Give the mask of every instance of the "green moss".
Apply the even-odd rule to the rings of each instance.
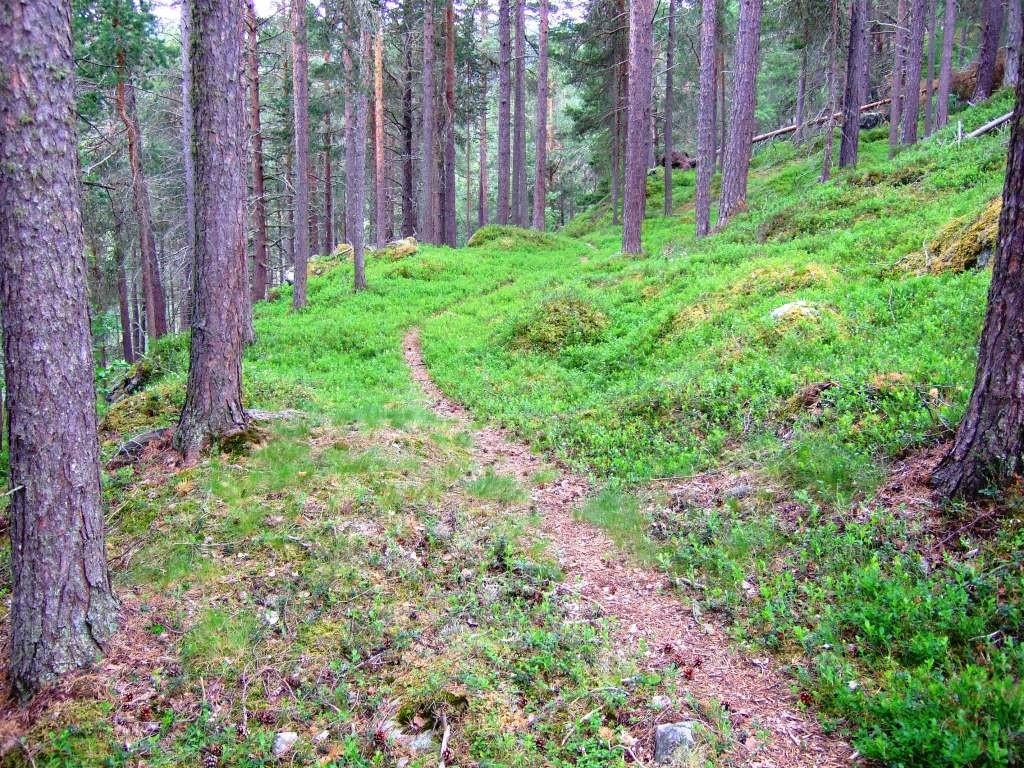
[[[467,243],[468,248],[479,248],[485,246],[496,247],[502,249],[539,248],[548,247],[554,243],[555,237],[545,233],[512,226],[491,225],[480,228],[476,231]]]
[[[517,348],[554,353],[568,346],[592,343],[598,339],[608,324],[608,317],[587,300],[577,295],[564,295],[550,298],[542,302],[537,309],[515,323],[512,332],[512,345]]]
[[[940,274],[944,272],[962,272],[968,269],[989,264],[997,243],[1002,198],[996,198],[987,204],[978,215],[956,218],[943,227],[922,252],[912,254],[901,262],[901,266],[919,273]]]

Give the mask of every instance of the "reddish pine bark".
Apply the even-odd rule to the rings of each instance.
[[[444,26],[445,48],[444,71],[444,109],[442,117],[443,131],[443,193],[442,242],[454,248],[457,244],[456,211],[455,166],[456,162],[455,143],[455,33],[453,0],[447,0],[445,5]]]
[[[252,297],[254,301],[264,300],[266,296],[269,264],[267,249],[266,201],[259,86],[259,27],[252,0],[247,0],[246,18],[247,36],[246,64],[248,75],[249,120],[252,138],[251,153],[252,170],[254,247],[253,259]]]
[[[857,164],[860,120],[860,107],[866,98],[863,88],[865,82],[864,73],[868,65],[867,10],[867,0],[850,0],[850,31],[847,58],[847,66],[843,108],[843,120],[839,158],[839,167],[851,167]]]
[[[1011,136],[998,238],[984,327],[981,335],[974,388],[951,449],[934,472],[931,485],[944,497],[975,497],[991,486],[1003,487],[1021,474],[1024,451],[1024,297],[1024,121],[1024,83],[1017,81],[1016,104],[1011,122]]]
[[[717,30],[716,0],[702,0],[697,128],[697,158],[695,208],[696,237],[704,237],[710,232],[710,189],[716,162],[715,135],[717,94],[716,52]]]
[[[756,82],[757,78],[762,0],[741,0],[734,63],[734,84],[732,110],[729,121],[727,141],[723,149],[722,189],[719,204],[717,227],[722,228],[736,212],[745,210],[748,174],[755,126]]]
[[[383,33],[382,24],[379,24],[374,39],[374,156],[374,198],[376,214],[375,242],[378,249],[383,248],[389,240],[389,224],[391,216],[388,210],[386,187],[383,70]]]
[[[952,52],[956,18],[956,0],[945,0],[942,49],[940,60],[940,73],[936,107],[935,129],[937,130],[945,126],[948,120],[948,104],[952,80]]]
[[[336,245],[334,226],[333,179],[333,159],[331,113],[328,109],[324,116],[323,180],[324,232],[324,248],[326,253],[332,253]]]
[[[293,306],[297,310],[305,307],[307,302],[307,264],[309,256],[309,225],[310,215],[309,182],[310,169],[309,144],[308,51],[307,47],[306,0],[291,0],[292,50],[293,125],[294,135],[294,233],[292,243],[294,249]]]
[[[917,127],[920,108],[920,85],[922,65],[922,56],[926,19],[926,0],[911,0],[910,19],[907,42],[906,74],[903,99],[901,141],[906,146],[917,142]]]
[[[926,138],[934,131],[934,110],[933,103],[934,81],[935,40],[936,30],[936,0],[927,0],[928,25],[927,38],[927,60],[925,78],[926,85],[925,96],[925,122],[924,129]]]
[[[498,69],[499,77],[497,143],[497,171],[496,216],[498,224],[507,225],[510,220],[510,202],[511,166],[510,162],[511,146],[510,122],[511,118],[511,31],[510,0],[499,0],[498,15],[499,64]]]
[[[188,11],[188,0],[184,0],[180,21],[182,72],[182,118],[181,125],[186,238],[182,284],[182,297],[179,314],[182,330],[190,327],[192,304],[192,297],[191,293],[195,235],[194,226],[195,195],[194,182],[194,169],[192,157],[192,144],[191,67],[189,59],[191,15]]]
[[[193,125],[196,190],[196,269],[194,283],[195,300],[186,397],[174,439],[175,446],[189,464],[211,443],[245,433],[250,423],[241,400],[241,358],[243,342],[243,317],[247,300],[246,276],[238,270],[239,253],[245,250],[245,136],[237,127],[244,124],[245,114],[241,81],[243,40],[243,7],[237,0],[192,0],[192,32],[191,60],[194,89]]]
[[[896,30],[894,38],[893,55],[894,62],[891,76],[890,95],[889,150],[890,156],[894,155],[899,141],[899,134],[902,123],[902,105],[904,93],[903,87],[906,62],[905,54],[908,36],[906,0],[898,0],[896,16]]]
[[[982,0],[982,31],[977,66],[977,76],[975,89],[972,101],[977,102],[986,99],[991,95],[996,86],[995,75],[997,55],[1003,19],[1003,11],[1002,0]]]
[[[650,153],[651,131],[651,109],[653,53],[653,0],[631,0],[630,10],[629,81],[626,151],[626,163],[623,210],[623,251],[628,254],[640,254],[642,249],[642,225],[645,213],[647,161]]]
[[[435,93],[433,68],[435,50],[434,37],[433,0],[429,0],[424,10],[423,27],[423,77],[421,107],[422,137],[421,145],[422,179],[422,238],[425,242],[434,243],[439,239],[437,168],[435,160]]]
[[[487,225],[489,204],[488,197],[488,128],[487,124],[488,114],[488,73],[486,67],[482,67],[480,75],[481,79],[481,98],[479,108],[479,117],[478,172],[479,176],[478,191],[477,226],[482,227]],[[489,10],[487,0],[480,0],[480,31],[481,39],[487,35]]]
[[[125,255],[120,222],[115,215],[114,256],[116,276],[116,286],[118,297],[119,318],[121,328],[122,350],[124,360],[129,363],[133,363],[136,359],[133,340],[133,333],[127,279],[125,267]]]
[[[1024,32],[1024,19],[1022,19],[1022,0],[1007,0],[1007,31],[1006,52],[1003,83],[1004,86],[1015,87],[1019,76],[1020,66],[1020,54],[1022,46],[1022,32]]]
[[[676,0],[669,0],[668,11],[668,29],[666,45],[666,77],[664,107],[664,137],[663,141],[664,149],[663,167],[664,189],[664,216],[671,216],[673,209],[672,169],[673,138],[672,129],[674,98],[673,87],[675,46],[676,42],[675,25]]]
[[[0,246],[0,313],[3,325],[4,368],[9,420],[10,550],[12,585],[10,608],[10,681],[16,694],[22,699],[63,673],[93,663],[116,629],[117,611],[106,562],[84,248],[84,237],[79,201],[74,72],[69,3],[56,0],[7,3],[0,34],[0,116]]]
[[[803,128],[805,119],[809,37],[808,21],[805,15],[802,22],[801,55],[797,81],[797,91],[795,101],[795,112],[794,123],[797,127],[794,133],[794,143],[800,143],[803,139]]]
[[[826,75],[826,84],[828,116],[825,126],[825,140],[822,171],[819,178],[822,183],[829,180],[832,166],[834,141],[835,115],[837,107],[838,79],[837,65],[839,41],[838,0],[831,0],[831,29],[829,47],[829,63]]]
[[[548,122],[548,96],[549,92],[548,73],[548,37],[549,15],[548,0],[540,0],[539,9],[539,30],[538,45],[539,55],[537,69],[537,106],[535,145],[535,174],[532,224],[535,229],[543,231],[546,225]]]
[[[526,107],[525,76],[525,0],[514,0],[515,4],[514,56],[513,119],[512,154],[512,183],[511,220],[515,226],[526,226],[526,199],[527,195],[526,152],[526,126],[525,111]]]
[[[404,20],[406,31],[403,93],[402,98],[402,139],[403,143],[402,182],[402,222],[401,229],[403,238],[415,235],[417,218],[415,192],[414,165],[414,125],[413,102],[413,61],[411,37],[412,27],[412,0],[406,0],[404,8]]]

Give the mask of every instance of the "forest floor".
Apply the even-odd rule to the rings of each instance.
[[[181,469],[165,446],[153,445],[135,465],[105,472],[110,561],[124,608],[121,632],[105,661],[0,717],[4,766],[481,766],[613,766],[649,760],[655,726],[687,719],[697,724],[689,766],[834,765],[850,758],[901,766],[1011,766],[1024,759],[1024,645],[1024,530],[1019,493],[976,507],[939,509],[923,482],[967,401],[989,275],[974,262],[991,246],[993,201],[1001,194],[1005,133],[957,143],[955,120],[971,128],[1008,109],[1008,94],[955,115],[953,127],[889,161],[884,129],[862,134],[860,167],[819,185],[820,144],[774,143],[755,154],[748,212],[710,239],[693,240],[692,173],[675,174],[676,215],[649,217],[640,259],[618,253],[619,231],[601,200],[557,235],[487,227],[464,249],[422,247],[413,255],[370,254],[368,292],[351,293],[351,265],[327,258],[312,262],[308,310],[292,313],[288,288],[254,309],[257,340],[244,358],[245,400],[250,408],[299,410],[303,417],[267,425],[259,443]],[[184,396],[187,337],[159,341],[143,363],[146,386],[101,412],[105,456],[128,435],[173,423]],[[662,182],[649,178],[650,212],[658,210]],[[99,374],[105,389],[125,372],[117,367]]]

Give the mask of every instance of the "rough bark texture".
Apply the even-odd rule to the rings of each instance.
[[[444,244],[455,247],[457,242],[455,172],[456,168],[455,133],[455,33],[453,0],[447,0],[445,7],[444,35],[445,40],[444,78],[443,144],[443,193],[442,240]]]
[[[806,100],[809,38],[809,24],[805,15],[802,23],[801,52],[800,63],[798,73],[794,123],[797,127],[794,133],[794,143],[800,143],[803,139],[803,130],[806,113]]]
[[[403,149],[402,186],[402,220],[401,229],[403,238],[415,235],[417,217],[415,191],[414,164],[414,125],[413,102],[413,66],[412,43],[407,37],[404,44],[405,50],[405,60],[402,102],[402,145]],[[411,8],[411,0],[406,0],[404,11],[406,29],[411,32],[412,17]]]
[[[825,122],[825,143],[823,151],[823,163],[819,181],[824,182],[829,180],[831,172],[833,157],[835,118],[837,106],[838,82],[838,74],[837,70],[839,41],[838,0],[831,0],[831,28],[829,48],[829,63],[826,75],[826,90],[828,101],[828,116]]]
[[[917,142],[917,129],[920,106],[920,85],[922,66],[922,55],[926,22],[926,0],[911,0],[910,19],[907,41],[906,73],[903,99],[901,141],[906,146]]]
[[[259,27],[252,0],[248,0],[246,13],[247,41],[246,64],[248,75],[249,121],[252,138],[251,151],[253,208],[253,262],[252,297],[254,301],[264,300],[266,296],[269,264],[267,248],[267,221],[262,131],[260,110],[259,77]]]
[[[422,116],[421,158],[422,196],[422,222],[421,235],[424,242],[433,243],[439,239],[437,172],[435,160],[435,94],[433,69],[435,52],[434,35],[433,0],[429,0],[424,10],[423,27],[423,78],[421,108]]]
[[[246,432],[250,421],[242,406],[241,389],[242,320],[246,301],[246,282],[238,267],[238,254],[245,249],[245,135],[237,128],[245,122],[242,81],[243,7],[237,0],[192,0],[191,66],[194,91],[193,117],[194,157],[196,176],[196,268],[194,280],[195,301],[186,397],[174,439],[175,446],[189,463],[210,443]]]
[[[526,120],[525,115],[526,105],[525,76],[525,0],[515,0],[514,64],[512,162],[512,183],[511,220],[515,226],[526,226],[527,175],[526,170]]]
[[[675,28],[676,0],[669,0],[668,11],[668,31],[666,45],[666,75],[664,105],[664,136],[663,140],[664,152],[663,174],[664,182],[664,197],[663,212],[665,216],[671,216],[673,209],[672,171],[673,140],[672,129],[674,95],[673,91],[675,50],[676,40]]]
[[[511,33],[510,0],[499,0],[498,13],[498,26],[499,56],[498,69],[499,81],[497,127],[497,172],[496,214],[497,224],[508,224],[510,220],[510,202],[511,166],[510,162],[511,142],[510,124],[511,116]]]
[[[956,0],[945,0],[942,51],[940,59],[940,73],[936,107],[935,129],[937,130],[945,126],[948,120],[948,104],[952,80],[952,52],[956,18]]]
[[[336,241],[334,229],[333,174],[333,145],[332,116],[329,110],[324,115],[323,180],[324,237],[324,249],[326,253],[332,253],[336,245]]]
[[[934,110],[933,103],[934,81],[935,47],[936,23],[936,0],[927,0],[928,25],[927,38],[927,57],[925,79],[926,84],[925,97],[925,118],[924,129],[926,138],[934,131]]]
[[[292,243],[294,251],[293,308],[300,309],[306,306],[307,266],[309,254],[309,171],[310,167],[309,146],[308,51],[307,47],[306,0],[292,0],[291,9],[292,44],[292,72],[294,151],[295,156],[293,181],[294,195],[293,215],[294,219],[294,233]]]
[[[74,72],[69,3],[58,0],[6,3],[0,38],[0,166],[0,292],[9,436],[10,527],[11,532],[10,679],[17,696],[25,697],[64,672],[93,663],[116,628],[117,610],[106,563],[83,233],[79,201]]]
[[[375,219],[375,244],[378,249],[383,248],[389,240],[391,215],[388,208],[386,174],[384,110],[383,61],[383,27],[379,24],[374,37],[373,62],[374,106],[374,201],[376,214]]]
[[[735,54],[733,99],[726,143],[723,150],[722,190],[719,203],[718,226],[723,227],[735,213],[745,209],[747,183],[755,124],[756,84],[758,65],[762,0],[741,0]]]
[[[180,303],[180,315],[182,329],[188,328],[191,320],[192,296],[191,288],[194,263],[193,244],[195,239],[194,224],[195,199],[194,178],[194,168],[192,158],[192,133],[191,78],[189,57],[190,25],[189,0],[183,0],[180,22],[182,70],[182,120],[181,124],[186,238],[182,284],[182,299]]]
[[[1022,45],[1022,31],[1024,31],[1024,19],[1022,19],[1022,0],[1007,0],[1007,29],[1006,52],[1003,83],[1004,86],[1015,87],[1019,76],[1020,68],[1020,53]]]
[[[893,56],[893,67],[891,75],[890,96],[889,150],[890,157],[894,154],[899,141],[900,128],[902,124],[902,107],[904,92],[903,86],[906,63],[905,55],[907,44],[908,30],[906,22],[907,15],[906,0],[898,0],[896,16],[896,29],[894,37]]]
[[[867,95],[863,91],[864,80],[863,73],[867,66],[868,56],[867,23],[867,0],[850,0],[850,28],[843,110],[843,120],[839,159],[839,167],[851,167],[857,164],[860,118],[860,107]]]
[[[121,327],[122,351],[124,360],[130,364],[136,361],[134,350],[128,290],[124,261],[125,257],[122,240],[119,236],[115,234],[114,250],[116,277],[116,285],[118,296],[119,317]]]
[[[994,90],[996,85],[995,77],[996,63],[1003,18],[1003,11],[1002,0],[982,0],[982,20],[981,41],[978,54],[977,77],[973,100],[977,102],[988,98]]]
[[[704,237],[710,232],[710,190],[716,162],[715,136],[717,93],[716,51],[717,31],[716,0],[702,0],[697,128],[697,154],[698,158],[696,174],[695,211],[696,237]]]
[[[548,79],[548,37],[549,15],[548,0],[540,0],[539,9],[538,61],[537,70],[537,106],[535,145],[535,174],[532,224],[535,229],[543,231],[546,226],[548,123],[549,84]]]
[[[1016,88],[1016,104],[1011,124],[1010,146],[997,245],[984,327],[981,336],[974,388],[951,450],[937,467],[932,479],[933,487],[944,497],[975,496],[990,486],[1002,487],[1021,473],[1024,454],[1024,192],[1024,85],[1019,81]]]
[[[488,194],[489,187],[488,172],[488,72],[485,65],[480,71],[481,85],[481,98],[479,108],[478,178],[477,226],[482,227],[487,225],[489,217],[488,212],[489,205]],[[482,39],[488,34],[489,20],[488,0],[480,0],[480,34]]]
[[[366,288],[364,242],[366,148],[369,117],[369,93],[372,87],[372,80],[370,72],[370,36],[368,31],[361,23],[359,31],[351,30],[348,36],[356,41],[353,47],[358,46],[353,55],[347,47],[343,53],[343,63],[348,84],[348,95],[345,112],[346,132],[346,232],[348,243],[353,247],[354,288],[357,292]]]
[[[653,0],[632,0],[630,8],[629,85],[623,218],[623,251],[628,254],[640,254],[642,249],[642,226],[645,214],[647,162],[650,153],[653,50]]]

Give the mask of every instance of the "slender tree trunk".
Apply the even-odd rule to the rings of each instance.
[[[497,172],[496,215],[498,224],[507,225],[510,221],[510,201],[511,167],[510,163],[511,141],[510,125],[511,115],[511,31],[510,0],[499,0],[498,14],[499,64],[498,70],[499,78],[497,144]]]
[[[1020,68],[1020,53],[1022,46],[1022,32],[1024,32],[1024,21],[1022,21],[1022,0],[1007,0],[1007,33],[1006,50],[1003,85],[1009,87],[1015,87],[1019,76]]]
[[[645,214],[646,194],[646,179],[651,138],[651,111],[653,52],[653,0],[632,0],[630,6],[629,95],[627,124],[626,165],[623,213],[623,251],[628,254],[640,254],[642,249],[642,226]]]
[[[981,43],[979,48],[976,85],[972,101],[978,102],[989,98],[996,87],[995,75],[998,49],[1003,19],[1003,11],[1002,0],[982,0],[982,26]]]
[[[906,0],[898,0],[896,16],[896,28],[894,42],[893,68],[891,77],[890,98],[889,151],[890,158],[895,154],[896,148],[900,141],[900,129],[902,125],[902,111],[904,91],[903,87],[906,64],[906,54],[908,36]]]
[[[936,0],[926,0],[927,4],[928,23],[927,62],[925,100],[925,136],[930,136],[934,129],[934,116],[933,103],[934,79],[936,20]]]
[[[247,0],[246,18],[247,26],[247,40],[246,63],[248,74],[249,119],[252,138],[251,162],[252,168],[254,246],[253,264],[252,293],[253,302],[266,299],[269,263],[267,247],[267,223],[265,180],[259,86],[259,26],[252,0]]]
[[[245,120],[242,85],[238,75],[242,70],[243,30],[243,7],[237,0],[192,0],[192,78],[196,97],[193,114],[194,156],[196,172],[196,269],[194,285],[195,304],[186,397],[173,442],[188,464],[212,442],[243,434],[251,423],[242,406],[241,391],[242,317],[247,300],[245,276],[238,269],[238,254],[245,249],[245,136],[237,129]]]
[[[1018,80],[1014,113],[1012,120],[1009,155],[999,226],[999,233],[984,327],[981,335],[974,388],[951,449],[938,466],[932,478],[933,487],[944,497],[974,497],[991,486],[1002,487],[1021,474],[1024,451],[1024,295],[1024,134],[1024,85]]]
[[[850,0],[850,29],[843,111],[843,120],[839,159],[840,168],[855,166],[857,162],[860,122],[860,107],[867,95],[863,91],[864,80],[863,73],[867,66],[868,51],[867,28],[867,0]]]
[[[715,132],[716,123],[717,79],[716,65],[717,21],[716,0],[702,0],[702,9],[700,39],[699,84],[697,127],[697,159],[695,205],[695,229],[697,237],[704,237],[710,232],[710,213],[711,185],[716,163]]]
[[[421,109],[422,113],[422,187],[423,201],[421,206],[423,219],[422,236],[426,242],[433,243],[439,240],[437,169],[435,158],[435,95],[433,70],[435,50],[434,35],[433,0],[429,0],[424,10],[423,27],[423,85]]]
[[[384,105],[383,72],[383,24],[381,20],[374,36],[374,132],[374,199],[376,214],[375,242],[377,249],[383,249],[388,241],[388,223],[391,214],[387,211],[386,190]]]
[[[125,266],[125,256],[123,243],[120,232],[120,225],[116,222],[115,227],[114,252],[120,325],[121,325],[122,350],[124,360],[128,363],[134,363],[136,359],[134,351],[132,326]]]
[[[467,241],[473,235],[474,225],[472,216],[473,194],[473,186],[471,182],[472,174],[472,156],[471,135],[467,125],[466,138],[464,145],[465,155],[465,182],[466,196],[465,205],[466,237]]]
[[[801,55],[798,76],[794,123],[797,127],[794,133],[794,142],[798,144],[803,141],[803,135],[806,107],[807,75],[808,63],[808,48],[810,44],[808,22],[806,15],[802,22]],[[851,4],[857,0],[851,0]]]
[[[0,30],[0,70],[8,74],[0,82],[0,221],[0,302],[10,443],[8,464],[11,574],[9,679],[17,696],[24,699],[63,673],[94,663],[117,628],[117,610],[106,563],[92,356],[87,300],[83,226],[80,213],[74,69],[69,2],[54,0],[7,4]]]
[[[610,195],[611,201],[612,225],[618,225],[620,221],[619,215],[621,198],[622,170],[621,148],[622,144],[620,137],[622,129],[622,112],[620,108],[621,98],[621,87],[622,79],[616,74],[614,84],[615,101],[613,108],[613,126],[611,136],[610,171]],[[622,64],[616,64],[616,71],[620,68]]]
[[[294,261],[293,307],[298,310],[306,306],[307,266],[310,251],[309,242],[310,203],[309,198],[309,122],[308,61],[306,16],[307,0],[291,0],[292,50],[292,78],[294,115],[293,120],[295,161],[294,166],[294,233],[293,237]]]
[[[126,74],[117,82],[116,99],[119,114],[125,126],[128,143],[129,164],[131,169],[133,198],[140,239],[142,278],[147,318],[147,329],[150,336],[156,340],[167,332],[166,315],[166,303],[159,272],[147,181],[142,161],[141,133],[137,113],[134,87]]]
[[[308,188],[310,192],[309,236],[310,250],[310,254],[314,257],[321,254],[319,239],[320,224],[316,206],[315,193],[318,181],[315,175],[312,159],[312,149],[309,175],[308,180]]]
[[[443,202],[443,243],[454,248],[457,244],[455,172],[456,168],[455,132],[455,32],[453,0],[447,0],[445,7],[445,33],[444,93],[443,136],[444,155]]]
[[[719,133],[717,159],[719,171],[723,171],[726,141],[727,127],[726,94],[725,55],[724,30],[720,18],[717,27],[719,38],[716,44],[716,51],[717,59],[716,68],[718,79],[718,104],[716,113],[719,117]]]
[[[410,41],[412,20],[411,13],[411,0],[406,0],[405,9],[405,26],[410,33],[405,41],[405,65],[403,95],[402,130],[403,152],[402,195],[402,237],[409,237],[415,235],[417,217],[415,195],[414,164],[414,125],[413,102],[413,70],[412,45]]]
[[[489,183],[488,176],[488,128],[487,124],[488,116],[488,72],[486,67],[482,67],[480,75],[481,81],[481,96],[479,108],[479,124],[478,171],[479,175],[477,213],[477,226],[482,227],[487,225],[489,217],[488,212],[489,205],[488,196]],[[483,40],[488,33],[489,19],[488,0],[480,0],[480,35]]]
[[[189,328],[191,319],[192,299],[192,274],[194,267],[194,246],[195,242],[194,219],[195,204],[194,171],[192,156],[192,98],[191,67],[189,59],[191,15],[188,11],[188,0],[184,0],[180,21],[182,71],[182,119],[181,126],[186,239],[184,261],[182,298],[179,316],[183,330]]]
[[[542,231],[546,228],[548,123],[549,86],[548,81],[548,37],[549,15],[548,0],[540,0],[539,11],[539,26],[538,47],[539,55],[537,69],[537,106],[535,152],[536,161],[533,204],[533,228]]]
[[[826,87],[829,113],[826,121],[822,171],[818,181],[823,183],[829,180],[832,166],[834,143],[835,121],[835,114],[837,109],[838,87],[838,70],[839,26],[838,0],[831,0],[831,22],[829,65],[826,75]]]
[[[522,227],[526,226],[527,175],[526,170],[526,120],[525,115],[526,105],[525,76],[525,0],[514,0],[515,14],[514,49],[515,67],[514,65],[512,163],[512,224]]]
[[[369,33],[361,21],[358,33],[353,30],[350,35],[358,40],[357,57],[353,58],[347,48],[344,53],[344,62],[350,85],[350,93],[346,103],[352,107],[346,110],[346,182],[347,186],[346,227],[349,242],[353,249],[354,275],[354,290],[359,291],[366,289],[364,244],[366,143],[368,127],[369,93],[371,89]]]
[[[926,19],[926,0],[911,0],[909,33],[907,39],[906,80],[903,100],[902,127],[902,144],[909,145],[916,143],[920,101],[920,89],[922,58]]]
[[[133,296],[134,316],[132,326],[134,337],[134,346],[136,359],[142,356],[145,350],[146,332],[146,322],[143,293],[141,287],[141,267],[140,265],[138,278],[134,281],[133,290]],[[141,266],[141,256],[137,253],[137,261]]]
[[[324,115],[323,179],[323,206],[324,228],[324,251],[329,254],[334,252],[336,244],[334,229],[333,175],[333,151],[332,116],[329,109]]]
[[[736,45],[735,57],[732,113],[730,117],[728,138],[724,149],[722,184],[718,215],[718,228],[723,227],[735,213],[746,209],[746,190],[755,124],[756,84],[758,65],[762,0],[741,0]]]
[[[945,126],[948,120],[948,105],[952,79],[952,52],[956,18],[956,0],[945,0],[942,49],[940,60],[940,74],[936,108],[935,130],[937,130]]]
[[[668,32],[666,44],[666,75],[664,105],[664,155],[663,159],[664,197],[663,211],[665,216],[671,216],[673,211],[672,166],[673,142],[672,129],[674,95],[673,90],[675,48],[676,41],[675,24],[676,0],[669,0],[668,11]]]

